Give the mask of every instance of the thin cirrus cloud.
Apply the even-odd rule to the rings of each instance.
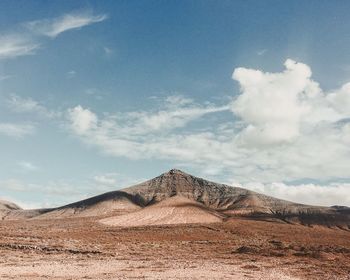
[[[12,75],[0,75],[0,81],[8,80],[9,79],[13,77]]]
[[[18,113],[33,113],[41,117],[49,119],[53,119],[60,116],[62,112],[51,110],[50,110],[42,104],[41,104],[37,101],[31,98],[24,98],[15,94],[11,94],[6,100],[7,107],[12,111]]]
[[[75,29],[79,29],[85,26],[104,21],[108,18],[106,14],[95,15],[90,12],[79,13],[69,13],[53,19],[36,20],[22,24],[26,29],[26,30],[21,32],[0,36],[0,60],[10,59],[22,56],[33,55],[41,48],[42,44],[37,35],[46,36],[52,38],[56,37],[64,32]],[[27,30],[32,32],[28,34]]]
[[[119,174],[115,173],[105,173],[107,174],[95,175],[93,178],[94,182],[100,185],[115,187],[116,187],[117,183],[116,176]]]
[[[102,117],[89,109],[77,106],[68,110],[68,124],[73,134],[89,145],[95,146],[104,153],[109,155],[134,159],[167,159],[202,170],[214,170],[217,176],[232,174],[238,181],[245,182],[250,180],[264,182],[301,180],[299,179],[335,180],[339,178],[349,178],[348,167],[350,163],[350,88],[348,84],[329,92],[324,92],[313,78],[310,66],[288,59],[285,63],[285,70],[277,73],[269,73],[254,69],[240,68],[235,69],[232,78],[240,84],[240,95],[226,106],[204,106],[181,100],[155,111],[120,113],[115,113]],[[232,111],[232,118],[224,121],[220,118],[216,118],[216,123],[208,122],[213,114],[219,114],[224,111]],[[191,129],[186,126],[191,122],[200,119],[207,116],[200,129]]]
[[[35,42],[34,43],[32,39],[22,36],[18,35],[10,35],[6,36],[1,36],[0,39],[0,60],[15,58],[21,56],[31,55],[35,54],[38,49],[40,48],[40,44]]]
[[[80,182],[69,180],[50,181],[43,184],[33,183],[29,183],[18,179],[12,178],[4,180],[0,180],[0,185],[2,190],[6,190],[9,194],[17,192],[26,193],[31,193],[35,192],[39,194],[41,199],[36,198],[29,202],[18,201],[15,199],[7,199],[18,203],[18,205],[26,209],[48,207],[56,207],[93,196],[101,193],[125,186],[130,186],[146,179],[141,179],[129,178],[113,172],[109,173],[103,173],[92,177]]]
[[[232,185],[237,185],[257,192],[276,197],[282,199],[288,200],[300,203],[324,206],[343,205],[350,205],[350,199],[349,192],[350,184],[346,183],[331,184],[327,185],[311,184],[289,185],[282,183],[259,183],[255,182],[242,185],[235,183]]]
[[[19,167],[24,170],[29,171],[35,171],[39,169],[40,168],[33,163],[28,161],[19,161],[18,164]]]
[[[28,135],[33,134],[35,131],[35,126],[31,124],[26,124],[8,123],[0,123],[0,136],[1,134],[3,135],[15,138],[21,138]]]
[[[70,30],[77,29],[96,23],[104,21],[108,18],[106,14],[95,15],[86,12],[84,13],[74,13],[66,14],[57,18],[51,19],[38,20],[26,23],[25,26],[30,30],[37,34],[47,36],[53,38],[57,37],[58,35],[62,33]]]
[[[24,98],[14,94],[10,94],[4,101],[8,109],[9,109],[13,112],[21,114],[29,114],[33,117],[34,116],[39,117],[39,119],[50,120],[59,119],[62,114],[60,111],[51,110],[42,104],[35,100],[31,98]],[[36,131],[36,123],[31,122],[29,123],[0,122],[0,135],[20,139],[26,136],[34,134]],[[24,165],[21,166],[24,167]]]

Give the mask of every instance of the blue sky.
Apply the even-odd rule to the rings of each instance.
[[[118,189],[155,176],[174,167],[215,181],[238,185],[286,199],[319,205],[349,204],[350,173],[347,168],[350,162],[350,55],[348,48],[350,41],[350,20],[347,14],[350,4],[346,1],[337,1],[336,5],[328,1],[187,1],[0,1],[0,197],[15,201],[26,207],[56,206],[106,191]]]

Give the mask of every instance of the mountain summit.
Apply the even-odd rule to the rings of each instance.
[[[261,213],[270,213],[282,210],[293,212],[303,209],[323,209],[323,207],[315,207],[291,202],[275,198],[254,192],[243,188],[230,186],[223,184],[216,183],[193,176],[177,169],[173,169],[155,178],[137,185],[121,190],[130,194],[137,199],[142,206],[150,205],[176,195],[179,195],[202,204],[212,209],[223,211],[236,211],[248,213],[258,212]]]

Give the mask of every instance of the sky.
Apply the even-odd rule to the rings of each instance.
[[[350,51],[350,20],[348,13],[350,3],[346,1],[237,1],[182,0],[168,1],[3,1],[0,7],[0,198],[13,201],[26,208],[58,206],[108,191],[120,189],[154,177],[173,168],[214,181],[247,188],[283,199],[317,205],[350,205]]]

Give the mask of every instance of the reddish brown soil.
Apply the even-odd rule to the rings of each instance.
[[[350,279],[350,232],[339,229],[316,226],[312,228],[300,225],[292,225],[280,222],[269,222],[240,219],[233,219],[223,223],[196,225],[176,225],[130,228],[110,227],[102,224],[91,218],[71,218],[73,219],[44,220],[0,221],[0,279],[120,279],[131,278],[154,279],[321,279]]]

